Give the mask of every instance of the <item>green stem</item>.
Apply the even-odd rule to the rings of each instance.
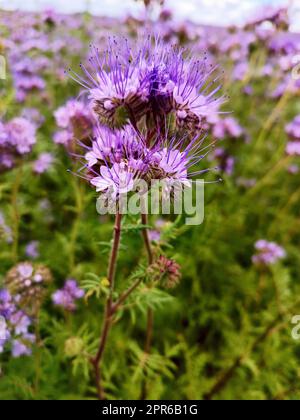
[[[259,181],[255,186],[248,190],[248,191],[245,195],[245,197],[251,197],[259,191],[262,187],[267,186],[271,183],[274,178],[282,169],[286,168],[291,159],[291,156],[285,156],[279,161],[268,171],[264,177],[259,180]]]
[[[291,94],[288,88],[285,93],[280,99],[277,103],[275,107],[265,122],[259,135],[254,145],[257,147],[265,140],[266,136],[278,117],[279,117],[281,113],[285,108],[290,98]]]

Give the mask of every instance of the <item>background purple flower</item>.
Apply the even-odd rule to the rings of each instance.
[[[37,259],[39,256],[40,255],[39,252],[38,247],[39,249],[39,242],[37,241],[31,241],[26,245],[25,252],[26,256],[33,259]]]
[[[292,156],[300,156],[300,141],[291,141],[290,143],[289,141],[286,147],[286,151],[287,155]]]
[[[18,307],[18,298],[11,295],[5,288],[0,291],[0,353],[4,353],[5,349],[10,349],[13,357],[27,356],[31,355],[31,344],[35,342],[35,336],[28,331],[32,325],[32,320],[27,316],[25,312]]]
[[[54,305],[59,306],[63,308],[68,311],[72,311],[76,310],[76,301],[84,297],[84,291],[78,287],[78,283],[73,279],[68,279],[65,283],[64,288],[60,289],[53,293],[52,298]]]
[[[41,174],[47,171],[51,166],[54,160],[54,158],[52,154],[50,153],[41,153],[38,158],[34,163],[33,161],[33,169],[35,173],[40,174]]]
[[[286,258],[286,251],[280,246],[274,242],[269,242],[265,240],[260,240],[255,243],[255,248],[257,252],[252,258],[252,262],[256,265],[266,265],[264,266],[273,265],[281,259]]]
[[[36,142],[36,127],[29,121],[24,118],[20,117],[16,117],[6,124],[6,128],[9,144],[16,148],[17,152],[22,155],[22,154],[26,154],[30,152],[33,146]]]
[[[295,118],[291,123],[289,123],[286,127],[286,132],[291,139],[300,140],[300,115],[296,117]]]

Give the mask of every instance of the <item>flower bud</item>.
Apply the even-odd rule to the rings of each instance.
[[[173,260],[169,259],[165,256],[161,255],[152,265],[149,269],[149,273],[155,281],[157,281],[161,283],[163,287],[168,288],[174,288],[180,282],[181,278],[180,265]]]
[[[82,339],[79,337],[71,337],[65,341],[64,350],[66,356],[72,358],[78,356],[82,351],[84,347],[84,343]]]

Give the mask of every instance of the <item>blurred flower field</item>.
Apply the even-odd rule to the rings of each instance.
[[[175,21],[170,11],[162,7],[159,17],[153,21],[147,15],[117,19],[92,16],[88,14],[62,15],[50,10],[41,13],[1,12],[0,37],[1,73],[0,92],[0,399],[34,400],[63,399],[158,399],[295,400],[299,398],[300,342],[292,336],[293,317],[300,314],[300,104],[300,35],[290,33],[287,9],[265,10],[243,27],[216,28]],[[130,151],[136,163],[142,159],[149,161],[158,153],[153,167],[178,179],[184,183],[191,164],[193,175],[205,178],[205,220],[200,226],[186,226],[184,217],[152,215],[146,220],[134,215],[126,215],[116,225],[113,243],[114,217],[97,214],[96,199],[110,183],[118,183],[131,159],[98,170],[99,161],[112,163],[111,154],[121,153],[125,134],[134,137],[141,119],[150,117],[150,106],[157,111],[156,122],[163,112],[172,114],[177,133],[188,132],[183,144],[186,150],[196,154],[189,158],[182,152],[174,157],[172,173],[169,158],[174,151],[165,152],[130,144]],[[183,87],[159,77],[160,98],[151,91],[146,108],[145,90],[154,85],[152,73],[139,96],[132,93],[149,57],[156,47],[159,59],[166,59],[166,69],[177,74],[182,61],[189,70],[189,82]],[[110,87],[107,77],[109,63],[121,62],[130,73],[136,53],[139,59],[139,77],[135,67],[122,91],[130,92],[122,99],[117,85]],[[98,50],[93,62],[100,67],[95,88],[88,67],[91,43]],[[206,63],[213,81],[210,94],[196,79],[202,76],[202,63]],[[114,266],[108,271],[108,260],[116,247],[119,251],[114,289]],[[197,144],[200,131],[206,134],[208,147],[203,155]],[[147,33],[155,34],[144,45],[145,55],[134,52]],[[173,45],[189,49],[191,58],[174,54]],[[129,100],[136,117],[122,112],[125,100]],[[102,100],[109,88],[118,91],[114,98]],[[114,135],[98,126],[98,122],[115,130]],[[113,58],[101,61],[107,47]],[[103,341],[102,324],[110,331]],[[101,139],[102,149],[95,147],[97,136]],[[187,89],[188,83],[197,86],[197,92]],[[133,49],[126,55],[127,39]],[[161,50],[170,51],[171,62]],[[126,173],[126,189],[132,184]],[[209,167],[212,171],[201,175]],[[105,90],[99,87],[105,81]]]

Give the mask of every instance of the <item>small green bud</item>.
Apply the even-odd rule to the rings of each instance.
[[[72,337],[68,339],[67,339],[64,346],[64,351],[66,356],[71,358],[80,355],[84,347],[84,343],[82,339],[79,337]]]

